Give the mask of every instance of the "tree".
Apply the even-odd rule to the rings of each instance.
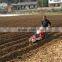
[[[42,0],[38,0],[38,6],[42,7]]]
[[[47,7],[48,5],[48,0],[38,0],[38,5],[41,7]]]
[[[38,5],[41,7],[43,7],[43,0],[38,0]]]

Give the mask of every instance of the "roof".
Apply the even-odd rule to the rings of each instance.
[[[20,2],[22,3],[12,4],[13,5],[26,5],[37,4],[37,2]]]

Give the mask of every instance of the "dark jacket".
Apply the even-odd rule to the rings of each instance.
[[[42,21],[42,26],[44,27],[48,27],[50,25],[51,27],[51,22],[47,19],[46,19]]]

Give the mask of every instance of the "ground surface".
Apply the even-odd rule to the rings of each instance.
[[[2,17],[4,18],[0,17],[0,27],[22,27],[20,26],[25,27],[27,27],[36,26],[34,27],[42,25],[41,24],[41,23],[43,15],[29,15],[31,16],[27,15],[28,16],[24,15],[26,16],[20,16],[16,17],[18,16],[12,17]],[[50,20],[52,24],[52,26],[62,26],[62,15],[47,15],[47,16]]]
[[[43,44],[41,44],[40,48],[38,45],[37,48],[31,51],[24,55],[23,55],[22,59],[15,59],[12,61],[17,62],[62,62],[62,33],[58,33],[54,34],[50,37],[48,38],[50,39],[46,39],[46,42],[45,40]],[[11,60],[10,62],[12,62]]]
[[[43,47],[40,47],[36,53],[28,59],[27,58],[25,62],[62,62],[62,45],[61,47],[62,44],[62,40],[60,39],[58,40],[54,40],[51,42],[42,46]],[[23,61],[22,60],[22,62],[23,62]]]
[[[41,42],[39,47],[39,45],[35,48],[29,52],[28,52],[21,57],[23,58],[18,59],[14,59],[11,61],[9,62],[62,62],[62,33],[52,33],[54,34],[50,34],[50,35],[46,40],[42,41],[41,40],[42,44]],[[32,27],[40,26],[41,25],[42,17],[44,15],[33,15],[35,16],[30,15],[32,16],[27,16],[13,17],[9,17],[5,18],[7,17],[1,18],[0,19],[0,27],[30,27],[34,26]],[[55,15],[51,16],[53,15],[48,15],[48,18],[51,20],[52,26],[57,26],[55,27],[59,26],[58,27],[60,26],[61,28],[62,24],[62,15]],[[2,36],[2,40],[2,41],[6,39],[3,38],[5,36]],[[12,48],[9,52],[11,53],[12,50],[13,52]],[[12,42],[14,41],[10,39],[10,35],[9,38],[11,41]],[[20,35],[18,35],[22,37],[21,39],[24,38]],[[10,46],[7,48],[11,49],[9,47],[11,46],[7,45]],[[5,49],[1,50],[3,51],[4,50],[5,51]],[[9,36],[5,37],[8,38],[8,37]],[[2,55],[3,55],[3,54],[1,51]],[[5,43],[4,45],[6,45]],[[4,48],[6,48],[5,46]],[[3,53],[5,54],[7,53]],[[27,40],[28,42],[28,39]]]

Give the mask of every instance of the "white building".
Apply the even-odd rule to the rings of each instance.
[[[57,7],[62,6],[62,0],[48,0],[49,7],[50,6]]]

